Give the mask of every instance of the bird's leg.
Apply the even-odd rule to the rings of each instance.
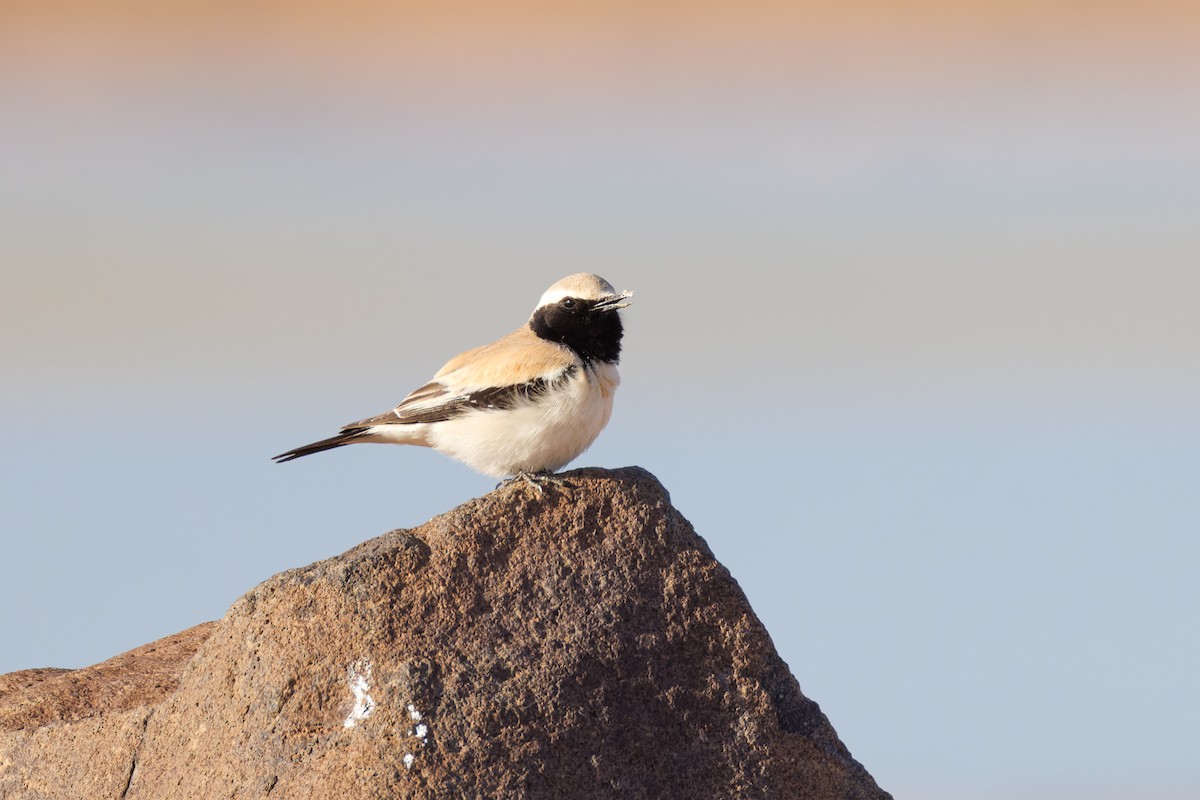
[[[568,490],[571,486],[563,479],[548,471],[538,472],[521,471],[503,482],[498,486],[505,486],[521,480],[534,489],[539,495],[543,494],[545,485],[551,485]]]

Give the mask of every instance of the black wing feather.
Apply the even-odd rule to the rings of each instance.
[[[299,447],[287,452],[273,457],[275,463],[284,463],[305,456],[343,446],[351,443],[366,432],[366,428],[347,428],[336,436]]]
[[[567,383],[579,368],[573,364],[554,378],[540,378],[520,384],[483,389],[467,394],[454,396],[437,405],[406,409],[404,404],[450,394],[442,383],[432,382],[415,391],[395,410],[347,425],[338,435],[305,445],[272,458],[277,463],[283,463],[305,456],[344,446],[367,434],[370,428],[376,425],[433,423],[446,421],[472,410],[489,409],[510,409],[522,400],[533,400],[544,393]]]

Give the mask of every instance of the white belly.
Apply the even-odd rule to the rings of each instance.
[[[592,444],[610,418],[614,393],[620,379],[615,366],[606,364],[594,368],[578,370],[568,382],[532,400],[519,400],[514,407],[506,409],[483,409],[469,412],[452,420],[426,427],[428,442],[432,447],[486,474],[498,477],[510,476],[520,472],[556,471],[578,456]]]

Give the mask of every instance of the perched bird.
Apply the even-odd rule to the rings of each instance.
[[[596,275],[582,272],[557,281],[543,294],[527,324],[491,344],[469,350],[450,360],[428,383],[409,394],[397,407],[380,415],[345,425],[337,436],[296,448],[273,458],[278,463],[349,444],[369,441],[430,447],[463,462],[480,472],[497,477],[522,477],[540,490],[536,479],[557,471],[589,447],[609,420],[619,377],[617,366],[624,331],[618,310],[626,307],[632,292],[616,292],[610,283]]]

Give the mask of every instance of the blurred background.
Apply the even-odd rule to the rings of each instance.
[[[389,529],[414,526],[495,484],[428,450],[359,446],[276,467],[268,457],[392,406],[453,354],[516,328],[552,281],[586,269],[634,292],[616,411],[607,432],[576,465],[641,465],[654,472],[743,587],[808,696],[819,702],[854,755],[898,798],[1194,798],[1198,765],[1200,565],[1200,11],[1186,2],[1075,2],[547,3],[6,1],[0,2],[0,529],[0,672],[40,666],[81,667],[211,618],[272,573],[334,555]]]

